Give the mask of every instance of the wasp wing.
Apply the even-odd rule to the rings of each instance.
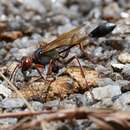
[[[40,45],[41,49],[42,47],[44,52],[51,51],[51,50],[65,46],[70,46],[78,44],[82,41],[86,39],[87,37],[86,33],[82,30],[82,27],[79,27],[75,28],[68,32],[64,33],[61,35],[56,39],[51,42],[49,42],[49,43],[45,45],[46,44]]]

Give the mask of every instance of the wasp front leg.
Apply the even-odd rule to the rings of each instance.
[[[41,67],[43,70],[44,66],[45,65],[39,64],[34,64],[34,66],[32,66],[36,69],[43,81],[47,81],[46,80],[41,71],[40,70]]]

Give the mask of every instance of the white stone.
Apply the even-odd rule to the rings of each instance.
[[[130,110],[130,104],[129,106],[130,100],[130,92],[127,92],[123,94],[115,101],[114,106],[116,109],[121,110],[126,110],[124,111],[129,110]]]
[[[0,95],[4,95],[2,96],[6,97],[10,96],[12,92],[11,91],[10,89],[6,87],[2,84],[0,84]]]
[[[126,52],[125,53],[121,53],[118,57],[118,60],[122,63],[130,63],[130,54]]]
[[[125,65],[124,64],[116,63],[111,63],[111,65],[113,68],[114,69],[122,70],[123,69]]]
[[[101,100],[99,99],[108,98],[112,98],[113,97],[121,94],[120,86],[118,85],[106,85],[108,86],[95,88],[92,90],[92,92],[95,98],[96,99]]]

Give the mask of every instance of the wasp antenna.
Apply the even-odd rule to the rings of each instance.
[[[9,80],[11,81],[17,70],[20,66],[20,64],[19,64],[14,68],[13,72],[12,72]]]

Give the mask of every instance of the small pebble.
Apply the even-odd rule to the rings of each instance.
[[[116,19],[119,18],[120,14],[121,11],[119,6],[118,3],[114,2],[113,2],[109,4],[105,7],[104,6],[103,15],[105,19],[110,19],[108,18],[112,19]]]
[[[111,98],[105,98],[103,99],[99,102],[93,105],[92,106],[92,107],[101,108],[109,108],[113,107],[113,102]]]
[[[94,56],[99,57],[103,56],[102,55],[103,48],[101,47],[97,47],[94,51]]]
[[[104,86],[116,84],[111,80],[113,79],[107,78],[102,78],[102,80],[97,81],[97,85],[100,87],[104,87]]]
[[[95,69],[98,73],[106,75],[112,72],[107,68],[102,65],[97,65]]]
[[[44,102],[43,108],[53,108],[53,110],[57,110],[59,108],[60,104],[60,100],[52,100],[54,101],[49,101],[45,103]]]
[[[130,82],[130,81],[126,80],[117,80],[115,83],[119,84],[119,86],[123,87],[128,85]]]
[[[78,106],[76,107],[85,106],[88,102],[88,100],[86,96],[82,94],[74,94],[69,96],[69,100],[73,100],[73,102],[76,102],[74,103]]]
[[[0,119],[0,125],[5,125],[5,126],[9,125],[13,125],[17,123],[18,119],[16,118],[6,118],[4,119]]]
[[[43,104],[37,101],[33,101],[31,104],[32,108],[36,111],[42,111],[43,109]]]
[[[0,84],[0,95],[4,96],[5,97],[9,97],[11,94],[12,93],[11,90],[6,87],[2,84]]]
[[[27,9],[31,9],[40,13],[45,13],[46,11],[46,10],[43,3],[42,4],[41,0],[23,0],[22,2]]]
[[[130,63],[130,54],[126,52],[123,53],[122,53],[118,56],[118,60],[122,63]]]
[[[123,77],[128,80],[130,79],[130,64],[126,64],[122,71]]]
[[[130,110],[130,92],[127,92],[123,94],[115,101],[114,105],[116,109],[117,108],[119,110],[124,110],[122,111]]]

